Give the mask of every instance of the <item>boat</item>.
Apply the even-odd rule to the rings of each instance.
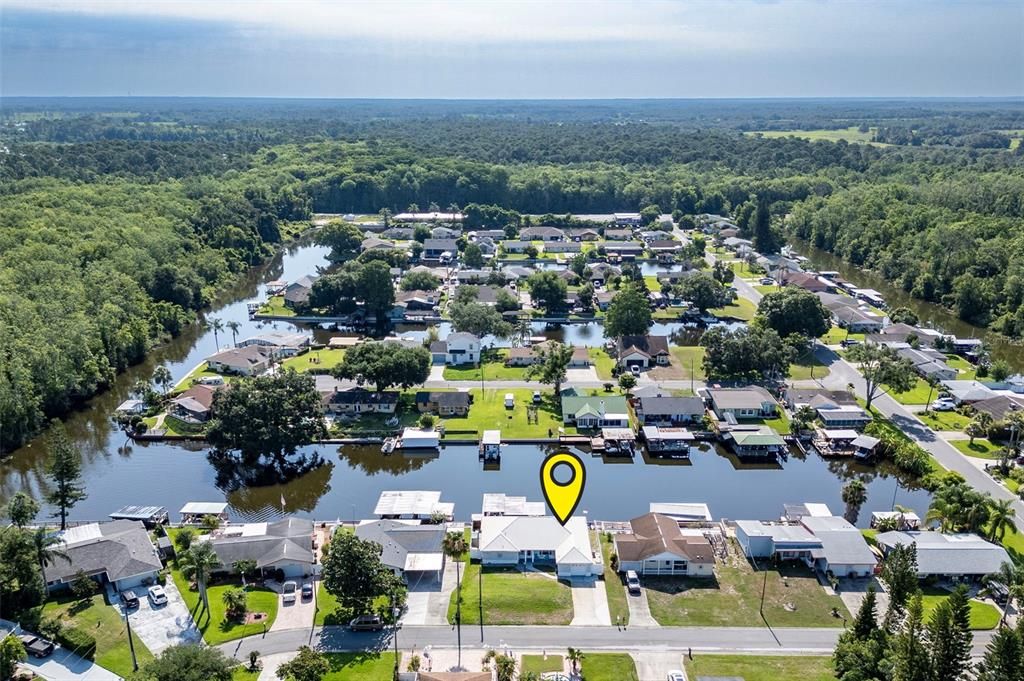
[[[395,449],[398,443],[398,439],[394,437],[389,437],[384,439],[381,448],[381,452],[386,455],[392,453]]]

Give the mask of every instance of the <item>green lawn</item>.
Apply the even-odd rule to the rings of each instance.
[[[963,431],[971,419],[969,417],[954,411],[947,411],[941,412],[930,410],[926,413],[921,413],[917,415],[924,423],[934,430],[943,431]]]
[[[753,319],[756,313],[756,305],[751,301],[745,298],[740,297],[725,307],[712,309],[710,313],[719,317],[729,317],[744,321],[749,321]]]
[[[937,397],[937,390],[931,388],[928,383],[920,377],[916,377],[914,386],[907,392],[901,393],[889,392],[890,396],[901,404],[910,405],[923,405],[928,403],[929,397],[933,400]]]
[[[202,435],[206,431],[203,425],[187,423],[173,416],[166,415],[163,421],[161,428],[166,431],[166,435],[173,436],[185,436]],[[142,420],[149,429],[153,429],[156,424],[158,417],[147,417]]]
[[[297,316],[294,310],[285,306],[283,296],[273,296],[268,299],[266,303],[260,307],[258,314],[270,316]]]
[[[612,380],[612,374],[615,364],[615,359],[610,356],[604,348],[588,348],[588,354],[599,378],[603,380]]]
[[[203,610],[198,590],[191,590],[189,581],[176,569],[172,569],[171,573],[175,583],[206,642],[210,645],[214,645],[256,634],[262,634],[265,626],[268,631],[276,617],[279,599],[277,593],[271,590],[259,587],[248,587],[248,607],[250,612],[262,612],[268,614],[265,622],[246,624],[226,621],[226,611],[222,599],[224,592],[233,588],[237,588],[240,584],[219,584],[208,587],[209,613]]]
[[[816,357],[812,357],[805,355],[789,366],[789,378],[793,380],[821,379],[829,375],[831,372],[830,368],[822,363]]]
[[[988,630],[993,629],[998,625],[1000,618],[1000,613],[993,605],[973,599],[969,601],[971,630]],[[945,589],[933,588],[924,588],[923,604],[925,621],[929,620],[935,608],[950,595]]]
[[[769,426],[779,433],[784,435],[790,433],[790,423],[789,419],[784,412],[780,411],[777,417],[770,419],[761,419],[760,421],[765,425]]]
[[[827,345],[838,345],[844,340],[848,339],[863,342],[866,334],[862,333],[847,333],[847,330],[838,326],[832,326],[826,334],[820,337],[820,340]]]
[[[1001,447],[984,438],[976,438],[972,444],[969,440],[956,440],[950,442],[956,449],[968,456],[987,459],[998,459],[998,452]]]
[[[562,655],[548,655],[546,660],[542,655],[535,654],[531,655],[522,655],[519,672],[522,674],[529,672],[534,672],[538,674],[549,672],[561,672],[564,668],[564,661]]]
[[[630,655],[623,653],[586,653],[580,669],[588,681],[638,681],[638,676],[635,664]]]
[[[352,653],[326,653],[331,670],[323,677],[323,681],[392,681],[395,662],[395,656],[393,652],[367,652]]]
[[[696,654],[693,660],[685,659],[685,669],[690,679],[695,679],[699,676],[720,677],[737,677],[749,681],[833,681],[835,677],[830,657],[812,656],[788,656],[718,655]]]
[[[744,557],[740,548],[734,543],[731,547],[729,563],[716,565],[715,578],[642,577],[653,617],[663,626],[722,626],[755,627],[765,624],[759,613],[760,598],[766,571],[755,571]],[[831,615],[833,607],[846,614],[846,609],[839,597],[826,595],[811,570],[793,565],[787,565],[767,570],[764,616],[772,627],[842,627],[842,620]]]
[[[753,286],[753,288],[763,295],[766,295],[771,293],[775,293],[779,291],[779,287],[776,285],[766,285],[758,284]]]
[[[72,625],[95,637],[96,641],[95,663],[121,676],[129,676],[132,672],[132,660],[125,626],[123,618],[115,608],[106,604],[102,595],[96,595],[84,601],[72,598],[47,602],[43,608],[43,617],[57,619],[66,625]],[[154,657],[137,635],[133,635],[136,657],[140,666]]]
[[[202,362],[184,377],[172,388],[171,392],[175,393],[183,391],[192,386],[194,380],[204,377],[221,376],[223,375],[209,369],[206,362]]]
[[[643,277],[647,290],[653,292],[661,292],[661,285],[656,275],[648,275]]]
[[[504,361],[508,354],[508,349],[484,351],[483,380],[524,380],[525,367],[506,366]],[[446,366],[443,374],[444,380],[457,381],[481,381],[481,367],[469,364],[457,366]]]
[[[957,380],[974,380],[976,377],[976,366],[972,364],[964,358],[954,354],[948,354],[946,357],[946,364],[952,368],[956,369],[958,372]]]
[[[341,348],[326,348],[324,349],[313,349],[297,356],[286,359],[281,363],[281,367],[301,373],[313,370],[328,371],[341,363],[344,357],[345,350]]]
[[[552,574],[520,571],[513,569],[484,568],[482,580],[484,625],[569,625],[573,615],[571,590],[567,585],[554,579]],[[479,624],[481,615],[479,588],[480,564],[470,564],[465,569],[462,580],[462,624]],[[454,621],[458,591],[452,593],[448,611],[448,621]]]
[[[621,620],[624,624],[628,624],[629,618],[629,608],[622,575],[611,568],[610,556],[614,549],[614,543],[607,541],[601,534],[600,541],[604,564],[604,586],[606,591],[609,608],[610,618],[613,623]]]
[[[536,410],[538,423],[528,423],[528,406],[532,405],[533,389],[472,389],[473,401],[467,417],[446,417],[439,420],[447,431],[458,431],[445,436],[455,439],[477,439],[482,431],[490,429],[500,429],[504,438],[544,438],[557,433],[562,424],[559,414],[560,407],[551,391],[538,383],[537,389],[542,391],[543,400]],[[507,410],[504,405],[504,395],[511,392],[515,399],[515,407]]]
[[[692,368],[692,378],[699,380],[705,380],[706,376],[703,366],[703,361],[707,350],[701,346],[680,346],[678,347],[670,347],[670,351],[673,357],[677,360],[679,367],[683,373],[682,379],[686,380],[691,378],[691,366]]]

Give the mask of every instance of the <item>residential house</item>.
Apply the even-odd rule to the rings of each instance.
[[[498,248],[497,242],[490,237],[480,237],[475,242],[481,252],[481,254],[487,258],[493,257],[496,253]]]
[[[468,364],[474,364],[480,361],[481,343],[479,338],[472,334],[464,332],[453,332],[444,340],[431,343],[430,348],[432,359],[435,364],[459,365]]]
[[[486,284],[492,274],[492,270],[476,269],[460,269],[455,276],[460,285],[465,284],[475,285],[476,284]]]
[[[484,285],[476,287],[476,302],[490,306],[496,305],[498,301],[499,291],[503,291],[514,300],[518,300],[518,294],[514,291],[508,288]]]
[[[454,503],[440,501],[441,491],[411,490],[400,491],[382,491],[375,506],[374,515],[381,519],[431,521],[439,517],[451,520],[454,514]]]
[[[683,246],[679,241],[662,239],[648,242],[647,248],[654,254],[673,253],[677,253],[681,251]]]
[[[509,348],[505,361],[506,366],[529,366],[539,362],[539,351],[546,347],[547,343]],[[591,363],[587,347],[574,347],[572,357],[569,364],[569,368],[578,368],[590,366]]]
[[[519,233],[520,240],[527,241],[541,241],[548,242],[563,241],[567,238],[565,232],[559,228],[547,226],[539,226],[537,227],[529,227],[521,229]]]
[[[617,241],[627,241],[633,239],[633,230],[629,229],[606,229],[604,233],[604,237],[606,240]]]
[[[627,400],[623,397],[614,395],[600,396],[581,396],[564,394],[561,399],[563,422],[568,425],[574,425],[579,428],[587,429],[598,428],[629,428],[629,418]]]
[[[116,592],[154,583],[163,566],[146,528],[142,522],[130,520],[116,520],[111,522],[85,524],[72,527],[58,534],[60,542],[53,547],[68,558],[59,557],[43,567],[47,590],[53,592],[69,587],[80,571],[101,585],[110,584]]]
[[[885,320],[877,314],[847,305],[840,305],[830,310],[834,321],[836,325],[847,330],[852,333],[866,333],[875,334],[882,330]]]
[[[939,351],[926,349],[917,349],[908,347],[897,350],[896,354],[910,362],[918,374],[927,379],[931,378],[937,381],[946,380],[954,380],[958,374],[957,370],[947,365],[945,361],[945,355]]]
[[[601,234],[596,229],[590,228],[574,228],[567,231],[567,236],[574,241],[581,242],[590,242],[597,241],[601,238]]]
[[[698,275],[702,272],[696,269],[685,269],[678,271],[659,271],[656,276],[659,283],[674,285]]]
[[[441,299],[441,293],[437,291],[410,290],[396,292],[394,305],[389,315],[392,320],[400,320],[408,318],[420,318],[437,312]]]
[[[545,242],[543,246],[543,251],[546,253],[550,253],[554,254],[558,253],[565,254],[577,254],[582,252],[582,247],[580,243],[572,242]]]
[[[233,348],[219,352],[207,358],[207,365],[210,370],[220,373],[233,374],[245,376],[254,376],[262,373],[267,370],[275,355],[272,349],[259,345],[251,345],[243,348]]]
[[[283,299],[285,307],[292,308],[302,307],[308,304],[310,294],[317,277],[306,275],[286,286],[283,291]]]
[[[637,227],[643,224],[642,216],[638,213],[613,213],[613,222],[616,226],[625,227]]]
[[[852,394],[846,391],[833,391],[822,389],[807,389],[789,388],[785,394],[785,400],[788,407],[794,411],[806,406],[814,410],[826,429],[837,428],[860,428],[871,422],[872,418],[866,411],[861,408]]]
[[[196,384],[171,399],[169,405],[169,414],[185,422],[196,424],[208,421],[212,413],[212,405],[216,392],[223,387],[200,384]]]
[[[723,440],[737,456],[748,457],[773,456],[782,453],[786,447],[785,441],[775,430],[768,426],[735,426],[723,431],[722,436]]]
[[[425,576],[439,581],[444,569],[445,558],[442,546],[446,531],[444,525],[426,524],[411,524],[407,521],[389,520],[364,521],[355,527],[355,534],[358,539],[375,543],[381,547],[380,559],[383,564],[412,585]]]
[[[395,414],[399,398],[399,393],[395,391],[372,392],[359,387],[347,389],[338,389],[322,395],[323,404],[326,412],[334,414],[355,414],[372,413]]]
[[[945,392],[947,392],[957,405],[972,404],[987,400],[997,395],[997,393],[981,382],[974,380],[944,380],[941,383]]]
[[[997,572],[1003,563],[1012,563],[1007,551],[1001,546],[987,541],[977,535],[968,533],[943,533],[935,531],[894,531],[876,534],[877,545],[885,556],[898,545],[915,545],[917,556],[917,572],[919,579],[932,578],[960,581],[977,581],[987,575]]]
[[[360,248],[361,252],[364,252],[372,250],[390,250],[395,248],[394,242],[388,240],[375,237],[370,237],[362,241]]]
[[[418,391],[415,397],[415,401],[418,411],[422,413],[435,413],[441,416],[467,416],[471,403],[471,396],[468,392],[460,391]]]
[[[524,254],[532,244],[528,241],[516,240],[504,240],[499,243],[505,253],[512,254]]]
[[[458,252],[456,239],[451,238],[429,238],[424,241],[423,247],[422,258],[430,260],[437,260],[448,254],[447,257],[452,258],[456,257]]]
[[[438,239],[457,239],[461,234],[461,230],[454,229],[442,226],[432,228],[430,237]]]
[[[414,229],[407,227],[392,227],[380,233],[382,238],[392,240],[409,240],[413,239],[414,233]]]
[[[603,289],[596,291],[593,297],[594,302],[599,310],[603,311],[607,311],[616,294],[617,293],[606,289]]]
[[[724,238],[723,243],[724,247],[729,250],[737,253],[744,252],[750,252],[752,248],[752,241],[736,237]]]
[[[705,415],[705,407],[703,401],[697,397],[651,396],[634,398],[634,410],[639,421],[644,425],[681,425],[699,423]]]
[[[309,348],[312,343],[312,338],[311,334],[276,331],[269,331],[241,340],[236,345],[240,348],[255,345],[271,348],[276,356],[292,357]]]
[[[1013,413],[1020,411],[1024,408],[1024,398],[1014,395],[996,395],[994,397],[976,402],[972,406],[975,412],[988,414],[996,422],[1004,421]]]
[[[629,368],[633,366],[638,366],[642,368],[649,368],[653,366],[666,366],[670,364],[670,354],[667,336],[644,335],[646,336],[623,336],[616,340],[617,362],[620,367]]]
[[[479,559],[484,566],[520,566],[524,568],[539,566],[553,566],[559,578],[595,577],[603,573],[602,561],[594,552],[591,546],[588,527],[584,518],[578,515],[571,518],[563,525],[552,516],[483,516],[480,521],[480,528],[470,553],[471,558]]]
[[[588,266],[586,275],[590,282],[596,285],[603,285],[611,277],[621,275],[621,269],[612,265],[605,263],[595,263]]]
[[[675,519],[658,513],[647,513],[629,521],[631,531],[627,533],[616,533],[613,537],[619,572],[634,571],[642,575],[670,575],[694,577],[712,577],[715,563],[713,548],[708,539],[698,530],[690,530],[684,533]]]
[[[773,417],[776,413],[779,405],[769,392],[760,386],[749,386],[742,388],[710,388],[706,390],[711,407],[719,419],[726,419],[730,414],[737,420],[756,418]]]
[[[223,526],[210,534],[197,537],[195,541],[209,541],[220,562],[217,572],[236,572],[235,565],[246,560],[254,562],[257,569],[268,575],[274,575],[279,569],[286,579],[312,575],[316,561],[313,545],[313,522],[307,518],[287,517],[274,522],[260,522]]]
[[[606,241],[603,245],[606,253],[610,255],[617,255],[621,257],[631,256],[634,257],[641,255],[644,249],[643,245],[637,242],[629,241]]]
[[[475,230],[468,233],[469,239],[472,240],[486,238],[498,240],[505,238],[505,231],[502,229],[478,229],[480,230]]]
[[[755,559],[797,560],[822,573],[830,573],[838,577],[871,577],[877,565],[877,559],[859,530],[842,517],[808,515],[801,517],[797,523],[767,523],[759,521],[740,520],[736,522],[736,538],[748,557]]]
[[[580,278],[578,274],[570,269],[563,269],[558,271],[556,276],[565,281],[569,286],[575,285],[579,282]]]
[[[789,272],[782,275],[782,284],[804,289],[813,293],[822,292],[832,292],[833,288],[814,274],[805,272]]]

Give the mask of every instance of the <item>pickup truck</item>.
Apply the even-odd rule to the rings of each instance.
[[[32,656],[38,658],[43,658],[49,656],[54,650],[54,645],[53,643],[34,634],[24,634],[19,637],[27,653]]]

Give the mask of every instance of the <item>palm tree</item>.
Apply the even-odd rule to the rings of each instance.
[[[179,556],[178,561],[179,568],[185,577],[196,581],[204,607],[209,613],[209,605],[207,591],[207,581],[213,569],[219,566],[220,562],[213,548],[212,544],[208,541],[194,543],[190,549]]]
[[[938,382],[936,378],[932,376],[928,376],[926,380],[929,386],[929,390],[928,397],[926,401],[924,413],[927,414],[931,404],[931,398],[934,390],[937,386]]]
[[[247,592],[241,588],[233,588],[225,591],[222,595],[222,601],[226,608],[226,614],[228,619],[237,620],[243,618],[247,611]]]
[[[1001,542],[1007,530],[1017,530],[1014,520],[1015,512],[1012,505],[1013,501],[1006,499],[994,499],[989,502],[989,537],[993,542],[997,541]]]
[[[805,430],[812,424],[817,417],[817,413],[813,408],[808,405],[803,405],[795,411],[791,424],[792,428],[798,432]]]
[[[60,536],[49,532],[45,528],[41,527],[34,530],[31,535],[33,545],[40,570],[40,575],[45,585],[47,581],[45,575],[45,567],[55,564],[58,558],[70,564],[71,560],[65,551],[61,548],[64,544]],[[46,589],[44,589],[44,599],[46,594]]]
[[[173,381],[173,377],[169,368],[163,365],[159,365],[154,371],[153,376],[153,381],[158,385],[162,386],[164,395],[166,397],[169,387]]]
[[[1000,628],[1005,622],[1007,614],[1015,600],[1019,602],[1024,598],[1024,569],[1010,562],[1003,562],[996,573],[990,574],[983,577],[983,583],[990,587],[994,584],[1002,586],[1007,591],[1007,601],[1000,622]]]
[[[227,322],[226,322],[225,326],[231,331],[232,337],[232,345],[237,346],[237,334],[241,327],[241,325],[238,321],[232,320]]]
[[[925,519],[925,523],[937,522],[941,532],[948,531],[953,523],[953,520],[961,510],[943,499],[934,499],[926,514]]]
[[[975,438],[986,436],[992,423],[992,417],[988,414],[984,412],[979,412],[974,417],[967,425],[964,431],[970,438],[969,444],[973,445]]]
[[[461,577],[460,572],[461,558],[468,548],[465,539],[464,532],[447,532],[443,540],[442,549],[445,556],[451,560],[456,561],[457,580],[456,595],[456,626],[458,630],[457,638],[458,642],[458,665],[461,669],[461,603],[462,599],[461,590]]]
[[[567,659],[571,664],[573,673],[575,673],[584,659],[584,653],[579,649],[569,647],[567,651]]]
[[[224,324],[220,318],[213,317],[208,320],[208,324],[214,333],[217,350],[219,353],[219,332],[224,330]]]
[[[841,498],[847,506],[847,518],[851,523],[855,523],[860,507],[867,501],[867,494],[866,487],[860,479],[855,478],[846,484],[842,489]]]

